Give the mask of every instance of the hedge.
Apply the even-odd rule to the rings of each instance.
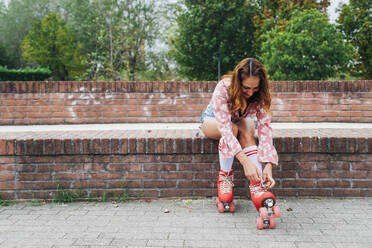
[[[47,68],[40,68],[32,69],[28,67],[24,69],[7,69],[7,67],[4,67],[0,66],[0,81],[39,81],[47,79],[50,77],[52,72]]]

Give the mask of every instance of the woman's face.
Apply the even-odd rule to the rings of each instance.
[[[260,80],[259,77],[249,77],[242,80],[242,93],[245,98],[248,99],[253,96],[253,94],[259,91]]]

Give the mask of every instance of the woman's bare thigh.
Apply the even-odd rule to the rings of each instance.
[[[201,126],[201,129],[205,136],[212,139],[218,140],[221,138],[221,134],[218,128],[216,119],[212,117],[208,117],[210,118],[206,118]],[[232,123],[232,131],[234,136],[237,137],[238,133],[238,126],[234,123]]]
[[[212,139],[218,140],[221,138],[221,134],[217,126],[217,122],[215,118],[206,118],[202,124],[201,127],[201,129],[205,136]]]

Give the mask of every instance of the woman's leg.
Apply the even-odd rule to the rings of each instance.
[[[258,160],[258,155],[257,157],[258,149],[255,140],[255,127],[254,120],[249,118],[242,120],[238,123],[239,132],[238,135],[238,139],[242,147],[245,154],[250,160],[252,162],[256,165],[260,172],[260,173],[262,177],[262,165]]]
[[[212,138],[210,139],[218,140],[221,138],[221,134],[218,128],[216,119],[212,117],[208,117],[210,118],[205,118],[205,119],[201,126],[201,129],[204,134],[207,138]],[[233,134],[236,138],[238,135],[238,126],[234,123],[232,123],[232,128]]]
[[[251,146],[256,145],[255,138],[254,139],[255,131],[254,120],[249,118],[248,118],[240,120],[237,124],[238,128],[238,135],[237,137],[242,147],[243,148]]]
[[[221,153],[219,150],[219,156],[220,170],[218,174],[217,185],[218,196],[217,201],[225,203],[231,203],[233,200],[233,174],[232,165],[235,157],[227,158],[223,158]],[[207,138],[218,140],[221,138],[221,134],[218,129],[217,122],[215,118],[206,118],[201,126],[202,131]],[[238,126],[232,122],[232,130],[235,137],[237,137],[238,133]],[[227,211],[227,208],[223,207],[222,210],[219,203],[219,212]],[[234,212],[232,204],[230,211]]]
[[[218,140],[221,138],[221,134],[219,130],[218,131],[217,123],[215,119],[216,118],[206,118],[203,123],[201,127],[202,130],[205,136],[212,139]],[[234,159],[234,157],[228,158],[222,158],[222,155],[220,151],[219,154],[220,170],[227,172],[231,171],[232,166]],[[236,137],[238,133],[238,128],[236,124],[232,123],[232,125],[233,133]]]

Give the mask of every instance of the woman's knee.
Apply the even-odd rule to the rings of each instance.
[[[254,134],[255,136],[255,131],[254,127],[252,130],[252,126],[248,125],[244,125],[246,126],[240,126],[239,128],[238,137],[237,137],[242,147],[246,147],[251,146],[256,144]]]

